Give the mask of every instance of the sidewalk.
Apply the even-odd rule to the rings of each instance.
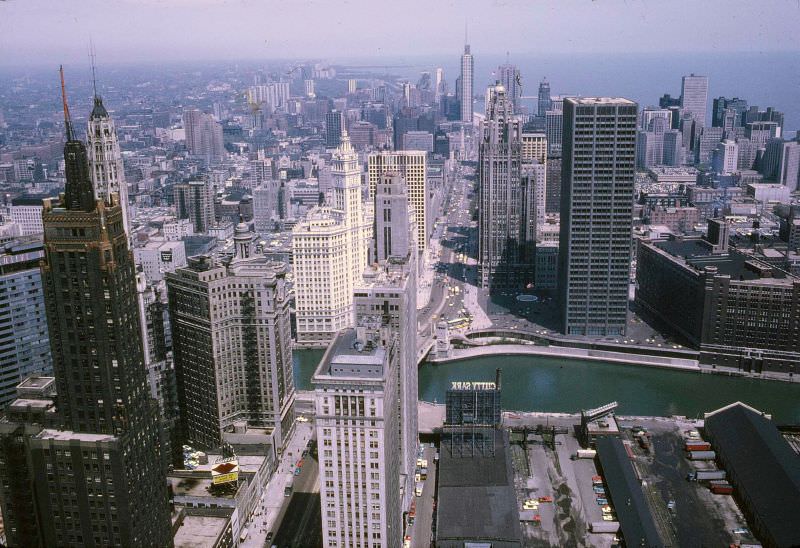
[[[305,448],[314,431],[313,422],[296,422],[295,430],[280,460],[278,467],[264,488],[262,496],[256,510],[247,521],[248,538],[238,545],[243,547],[262,548],[266,545],[266,532],[278,533],[276,520],[284,504],[288,504],[289,498],[284,496],[284,488],[293,477],[294,465]]]

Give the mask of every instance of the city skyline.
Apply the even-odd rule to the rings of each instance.
[[[390,4],[199,0],[91,0],[66,7],[47,1],[0,0],[0,48],[21,64],[0,74],[0,546],[159,546],[181,548],[462,548],[466,546],[800,546],[791,511],[800,506],[800,117],[791,3],[741,4],[675,2],[662,6],[581,0]],[[68,79],[48,67],[55,58],[82,67]],[[296,60],[267,58],[284,50]],[[22,22],[9,30],[4,14]]]

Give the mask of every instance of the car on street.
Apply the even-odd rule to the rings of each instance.
[[[301,472],[301,468],[297,468],[294,470],[294,474],[295,476],[299,476]]]

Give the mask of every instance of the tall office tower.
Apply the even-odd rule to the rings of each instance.
[[[312,378],[315,398],[315,420],[319,452],[320,495],[324,546],[379,548],[400,546],[402,534],[402,515],[399,477],[402,453],[399,436],[398,393],[399,344],[397,334],[366,318],[356,327],[340,331],[327,350]]]
[[[432,224],[427,206],[428,185],[427,180],[427,153],[423,151],[382,151],[368,155],[368,173],[369,195],[370,199],[374,199],[376,188],[379,180],[385,173],[399,173],[406,182],[408,195],[416,214],[418,235],[417,244],[420,252],[425,252],[428,244],[427,240],[432,228]]]
[[[33,424],[23,426],[12,436],[23,439],[27,465],[19,471],[30,474],[2,491],[5,527],[14,546],[172,546],[172,533],[165,474],[160,458],[158,408],[148,389],[136,306],[135,267],[123,223],[123,212],[116,193],[107,201],[95,200],[85,145],[74,137],[61,75],[67,139],[64,149],[66,185],[61,204],[46,199],[43,212],[45,257],[42,272],[58,401],[59,429],[53,429]],[[9,507],[22,501],[35,511],[21,517],[9,511]],[[27,492],[12,492],[20,486]]]
[[[326,148],[337,148],[341,142],[342,133],[345,126],[344,121],[344,117],[342,112],[335,109],[326,114],[326,122],[325,126],[326,132]]]
[[[499,85],[493,87],[491,104],[482,128],[482,137],[479,150],[479,269],[482,286],[492,292],[520,288],[533,281],[535,226],[527,206],[532,207],[534,199],[526,193],[534,189],[522,186],[520,170],[522,163],[522,142],[521,123],[513,114],[513,109],[503,86]],[[538,153],[529,155],[546,156],[546,140],[543,134],[538,134]]]
[[[215,218],[214,191],[209,181],[198,180],[173,185],[173,196],[176,209],[176,214],[179,219],[190,219],[196,233],[205,233],[214,224]]]
[[[716,173],[727,175],[737,171],[738,161],[738,148],[735,141],[727,139],[720,142],[715,149],[712,156],[712,168]]]
[[[435,101],[437,104],[441,101],[441,97],[447,93],[447,85],[444,76],[444,70],[440,67],[435,68],[434,85]]]
[[[41,237],[22,237],[3,243],[0,249],[0,309],[4,311],[0,318],[0,411],[15,398],[16,386],[29,376],[35,374],[52,375],[52,364],[44,302],[44,295],[39,265],[43,255]]]
[[[374,202],[374,227],[373,232],[374,262],[378,263],[386,261],[392,257],[406,259],[412,250],[417,250],[416,216],[413,207],[409,202],[408,191],[406,183],[400,174],[388,172],[381,176],[376,187]],[[413,232],[409,229],[413,225]]]
[[[550,85],[545,77],[539,84],[538,93],[537,113],[539,117],[545,117],[548,110],[551,110],[552,103]]]
[[[461,59],[460,93],[459,98],[461,109],[460,121],[472,124],[473,119],[473,97],[474,75],[474,60],[470,50],[470,46],[466,44]]]
[[[361,169],[358,162],[358,155],[352,148],[349,137],[345,130],[339,148],[334,152],[331,162],[332,190],[332,207],[342,213],[344,222],[349,232],[350,241],[348,245],[349,263],[347,270],[350,274],[349,278],[350,290],[359,281],[361,274],[366,267],[369,247],[369,228],[364,212],[361,187]]]
[[[186,135],[186,143],[188,154],[203,159],[208,163],[219,162],[225,157],[225,151],[221,124],[214,119],[212,115],[204,113],[197,109],[188,109],[183,111],[183,122]]]
[[[304,82],[304,89],[306,97],[311,98],[316,98],[315,87],[315,81],[312,79],[305,79]]]
[[[302,345],[327,346],[340,330],[352,326],[352,297],[353,281],[357,273],[350,269],[352,265],[350,244],[352,240],[351,233],[344,220],[344,212],[328,207],[315,207],[292,229],[292,251],[294,262],[294,278],[297,342]]]
[[[664,165],[676,167],[681,165],[685,162],[684,153],[684,149],[682,139],[682,132],[672,129],[664,132],[663,153],[663,161]]]
[[[405,507],[410,503],[414,488],[414,476],[418,443],[417,406],[418,383],[417,374],[417,312],[416,308],[418,263],[414,209],[409,204],[404,182],[398,174],[386,174],[378,185],[375,200],[375,232],[376,266],[367,270],[362,284],[355,289],[354,302],[356,326],[370,319],[398,336],[399,367],[397,373],[400,458],[399,479]]]
[[[698,164],[710,164],[713,152],[717,145],[724,137],[724,129],[720,127],[701,127],[697,133],[694,143],[695,162]]]
[[[522,169],[521,173],[522,197],[524,206],[519,209],[526,216],[521,223],[525,226],[530,226],[532,234],[537,237],[545,222],[547,183],[547,162],[549,145],[546,134],[537,132],[524,132],[521,136],[521,155]]]
[[[522,91],[520,71],[516,66],[506,63],[498,67],[497,72],[497,79],[501,85],[505,88],[507,97],[511,102],[514,112],[519,112],[519,106],[518,102]]]
[[[691,75],[682,77],[681,96],[681,112],[690,114],[699,126],[704,126],[705,124],[708,96],[708,76]]]
[[[562,149],[563,127],[563,110],[548,110],[545,114],[545,127],[548,149],[548,155],[560,157]]]
[[[775,138],[767,141],[764,154],[761,160],[761,167],[760,171],[764,176],[767,179],[788,187],[792,190],[798,189],[798,171],[800,168],[800,142],[796,141],[785,141],[779,138]]]
[[[106,201],[112,193],[118,193],[123,210],[125,229],[129,231],[128,191],[124,171],[123,163],[114,122],[103,105],[102,98],[95,93],[94,98],[94,106],[89,118],[87,132],[87,149],[92,181],[97,198]]]
[[[214,263],[209,257],[192,258],[188,266],[166,275],[181,425],[184,442],[204,448],[217,448],[224,442],[226,432],[243,432],[250,428],[258,428],[280,452],[294,424],[293,407],[295,390],[293,381],[289,302],[285,279],[286,267],[255,254],[255,237],[244,223],[239,223],[234,234],[235,257],[227,264]]]
[[[672,126],[672,111],[668,109],[649,107],[645,107],[640,114],[640,129],[644,131],[653,131],[652,122],[657,118],[661,118],[665,119],[666,123],[665,129],[670,129]]]
[[[744,120],[744,114],[748,109],[748,104],[746,100],[737,98],[728,99],[722,96],[713,100],[712,115],[712,126],[717,127],[724,127],[724,121],[726,117],[725,110],[732,109],[734,112],[734,127],[742,127]]]
[[[781,128],[775,121],[756,121],[746,123],[745,130],[745,137],[749,139],[760,147],[764,147],[769,139],[780,137]]]
[[[356,93],[357,89],[357,80],[355,79],[349,79],[348,82],[348,94],[352,94]]]
[[[182,464],[182,455],[178,428],[179,410],[177,398],[177,388],[174,365],[171,354],[168,350],[171,346],[171,331],[168,327],[166,288],[162,280],[157,286],[148,282],[144,273],[140,272],[136,274],[137,298],[145,367],[151,396],[158,402],[162,453],[161,454],[164,470],[172,464]]]
[[[623,98],[569,98],[564,101],[564,130],[559,257],[559,290],[564,332],[571,335],[607,336],[624,335],[626,326],[630,273],[632,216],[636,146],[637,103]]]
[[[264,235],[273,231],[274,227],[274,221],[277,217],[277,181],[267,180],[252,190],[253,202],[253,218],[255,231],[259,234]]]

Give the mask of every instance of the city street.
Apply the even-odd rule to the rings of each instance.
[[[316,518],[316,531],[321,532],[318,476],[318,462],[309,455],[304,460],[300,475],[294,476],[295,465],[306,448],[308,441],[314,437],[313,422],[296,421],[295,430],[284,452],[277,469],[265,487],[259,507],[248,522],[248,537],[240,546],[251,548],[258,548],[275,544],[279,546],[321,546],[321,537],[318,544],[295,544],[294,540],[305,525],[310,532]],[[305,512],[297,511],[298,516],[293,516],[287,520],[283,520],[290,506],[299,510],[304,508]],[[291,481],[294,485],[291,497],[284,497],[284,489]],[[270,531],[274,534],[271,544],[267,542],[267,535]],[[278,544],[278,531],[279,527],[282,538],[288,539]],[[315,502],[309,499],[316,496]]]

